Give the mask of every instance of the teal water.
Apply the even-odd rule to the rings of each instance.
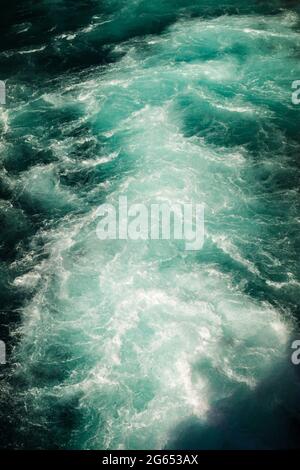
[[[8,365],[1,369],[1,446],[19,448],[141,449],[186,448],[276,448],[299,447],[299,371],[291,362],[291,342],[298,337],[300,272],[299,265],[299,108],[291,103],[292,82],[300,78],[299,48],[300,44],[298,2],[142,0],[89,1],[45,0],[38,3],[27,0],[20,4],[8,1],[3,14],[0,59],[0,79],[7,80],[7,105],[0,108],[1,150],[1,262],[0,269],[2,338],[8,342]],[[103,202],[116,203],[120,195],[127,195],[129,202],[196,202],[205,204],[206,236],[203,250],[187,253],[178,242],[100,242],[96,235],[97,209]]]

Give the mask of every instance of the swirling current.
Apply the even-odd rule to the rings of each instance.
[[[291,361],[291,344],[299,335],[299,232],[300,216],[299,193],[300,106],[292,104],[292,82],[300,79],[300,10],[298,1],[210,0],[44,0],[4,1],[1,5],[0,79],[6,81],[7,101],[0,109],[1,206],[0,267],[1,340],[7,343],[7,364],[1,366],[1,447],[45,449],[270,449],[299,447],[300,390],[299,369]],[[101,241],[96,237],[97,209],[104,202],[116,203],[122,194],[131,202],[194,201],[205,204],[205,243],[200,251],[186,252],[174,241]]]

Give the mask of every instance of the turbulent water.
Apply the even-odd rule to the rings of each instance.
[[[6,80],[7,104],[0,108],[1,191],[1,337],[8,345],[7,366],[1,366],[1,447],[27,448],[130,449],[195,448],[262,448],[299,447],[299,369],[291,364],[291,342],[298,337],[300,271],[299,266],[299,140],[300,108],[291,103],[292,82],[300,78],[300,9],[297,2],[170,0],[50,0],[38,1],[3,2],[1,24],[0,79]],[[125,194],[130,202],[196,202],[205,204],[205,243],[201,251],[186,252],[178,241],[101,241],[96,237],[97,209],[104,202],[116,203]]]

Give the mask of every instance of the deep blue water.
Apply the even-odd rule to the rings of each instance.
[[[2,1],[1,10],[0,79],[6,81],[8,103],[0,108],[0,213],[1,223],[0,246],[0,339],[7,342],[8,362],[0,370],[1,447],[22,448],[130,449],[244,449],[299,448],[300,391],[299,368],[291,363],[291,343],[300,336],[299,329],[299,232],[300,216],[299,193],[300,108],[291,103],[292,82],[300,79],[300,10],[298,1],[101,0]],[[116,203],[120,195],[127,195],[130,202],[191,201],[205,203],[206,235],[202,251],[185,253],[177,242],[100,242],[96,236],[97,208],[104,202]]]

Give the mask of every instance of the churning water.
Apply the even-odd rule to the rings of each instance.
[[[8,342],[8,365],[1,367],[1,443],[2,447],[106,449],[219,448],[274,448],[299,446],[299,372],[290,360],[292,340],[297,336],[299,313],[299,190],[300,108],[291,103],[292,82],[300,78],[300,12],[297,2],[238,0],[95,0],[75,2],[67,0],[3,2],[0,65],[0,79],[7,80],[7,105],[0,107],[1,151],[1,262],[0,269],[2,338]],[[99,241],[96,235],[97,209],[102,202],[116,203],[125,194],[130,202],[193,202],[205,204],[206,236],[202,251],[187,253],[177,241]]]

